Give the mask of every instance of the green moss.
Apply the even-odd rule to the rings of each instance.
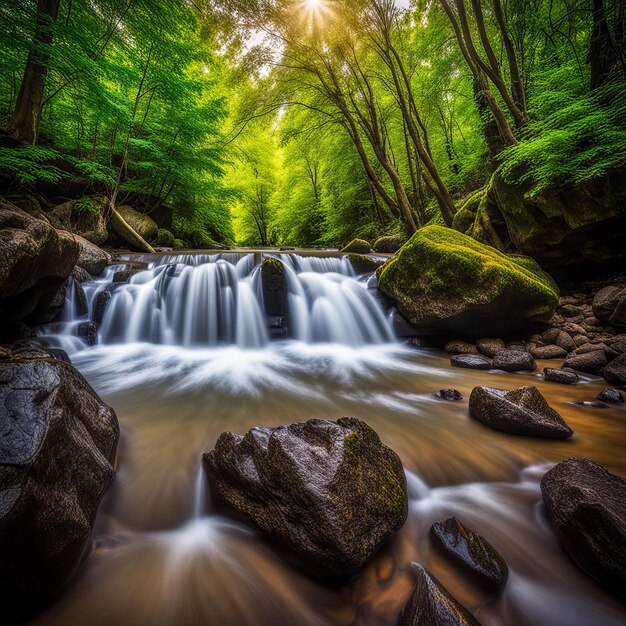
[[[174,249],[184,249],[188,247],[186,243],[182,240],[177,238],[175,238],[173,244]]]
[[[395,299],[402,313],[415,323],[436,323],[469,310],[480,316],[502,323],[503,328],[524,321],[530,323],[547,321],[554,312],[559,295],[553,280],[531,259],[508,255],[454,230],[438,226],[428,226],[418,231],[396,256],[379,271],[379,286],[386,293]],[[505,319],[511,315],[510,323]]]
[[[270,257],[263,260],[262,271],[262,277],[264,290],[271,292],[281,292],[283,287],[283,277],[284,269],[282,264],[277,258]]]
[[[380,262],[363,255],[357,254],[349,254],[348,259],[352,266],[356,274],[363,274],[373,272],[375,272],[381,264]]]
[[[388,510],[396,514],[402,514],[406,508],[407,498],[405,488],[397,474],[389,464],[385,464],[380,475],[380,491],[386,503]]]
[[[470,194],[465,200],[455,215],[453,222],[453,228],[458,231],[463,233],[470,234],[470,230],[474,225],[479,207],[484,200],[487,194],[488,188],[485,187]]]
[[[347,245],[343,248],[342,252],[349,253],[364,254],[368,254],[372,252],[372,248],[370,244],[366,241],[361,239],[354,239]]]
[[[175,241],[174,237],[172,233],[166,229],[159,229],[156,242],[159,246],[172,248],[174,247]]]
[[[383,236],[376,240],[373,247],[375,252],[382,253],[394,253],[398,251],[402,244],[402,240],[397,236]]]

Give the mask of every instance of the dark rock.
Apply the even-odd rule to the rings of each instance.
[[[615,327],[626,327],[626,286],[622,285],[612,285],[604,288],[598,291],[593,300],[593,312],[596,318]]]
[[[408,337],[405,342],[408,346],[415,349],[419,349],[423,348],[428,347],[428,343],[425,339],[418,337]]]
[[[275,428],[254,428],[244,436],[228,433],[221,434],[214,450],[203,455],[203,459],[211,490],[218,502],[226,503],[248,518],[271,537],[277,540],[306,562],[314,574],[329,576],[338,581],[350,579],[371,559],[385,541],[405,523],[408,509],[406,481],[402,463],[396,454],[383,444],[371,428],[356,418],[342,418],[336,422],[317,420]]]
[[[608,365],[603,369],[603,376],[608,383],[616,385],[622,385],[626,384],[626,354],[622,354],[616,358]]]
[[[264,260],[262,266],[261,271],[263,294],[266,315],[270,316],[285,317],[288,313],[288,291],[285,277],[283,264],[277,259],[271,257]]]
[[[394,253],[398,251],[401,247],[402,243],[399,237],[393,236],[384,236],[376,240],[373,247],[374,251],[380,253]]]
[[[541,342],[545,345],[547,345],[556,343],[558,337],[561,331],[559,328],[554,327],[544,331],[541,335]]]
[[[436,522],[431,529],[431,533],[438,546],[466,570],[472,573],[476,580],[482,585],[495,591],[501,590],[505,585],[508,575],[508,567],[505,561],[493,546],[477,533],[467,528],[457,519],[453,517],[443,522]]]
[[[579,379],[578,375],[574,372],[561,369],[544,368],[544,379],[547,381],[555,382],[563,384],[574,384],[578,383],[580,379]]]
[[[575,370],[593,374],[598,373],[607,365],[607,359],[604,350],[598,350],[570,357],[564,362],[564,366]]]
[[[0,570],[0,596],[3,619],[15,617],[58,595],[71,578],[88,549],[92,527],[101,499],[115,476],[112,464],[116,454],[119,430],[115,413],[99,399],[81,375],[66,363],[51,358],[48,351],[25,346],[8,360],[3,360],[0,366],[0,544],[2,563]]]
[[[478,349],[476,345],[462,340],[452,340],[445,344],[444,351],[449,354],[478,354]]]
[[[624,403],[624,398],[622,394],[616,389],[606,388],[597,394],[596,398],[601,401],[611,403]]]
[[[405,337],[414,337],[419,332],[417,328],[410,323],[396,308],[393,308],[389,317],[392,328],[395,336],[400,338]]]
[[[534,371],[536,368],[536,364],[531,354],[527,352],[519,351],[503,350],[496,354],[493,361],[493,368],[509,372],[524,371]]]
[[[383,263],[382,261],[378,261],[362,254],[349,254],[348,259],[353,268],[355,274],[360,275],[375,272]]]
[[[536,347],[530,351],[532,357],[537,359],[550,360],[565,358],[568,354],[566,350],[556,345],[545,345],[547,346]]]
[[[566,304],[558,308],[559,313],[565,317],[572,318],[576,316],[580,315],[581,311],[580,307],[573,304]]]
[[[589,408],[604,409],[608,408],[608,405],[603,402],[597,401],[577,401],[572,404],[576,405]]]
[[[488,370],[492,369],[492,360],[482,355],[474,354],[459,354],[451,356],[451,364],[456,367],[481,370]]]
[[[505,344],[503,340],[498,338],[493,339],[491,338],[485,338],[477,340],[477,345],[478,351],[488,357],[493,358],[499,352],[505,350]]]
[[[97,344],[98,336],[98,324],[94,322],[84,322],[79,324],[77,328],[77,335],[83,339],[89,346],[93,346]]]
[[[115,272],[113,276],[112,283],[123,283],[130,282],[131,278],[139,274],[145,270],[121,270],[116,272]]]
[[[107,290],[102,290],[97,296],[93,317],[93,321],[98,324],[101,324],[104,318],[104,314],[107,307],[112,297],[111,291]]]
[[[345,253],[364,254],[369,254],[372,252],[372,248],[370,244],[366,241],[361,239],[354,239],[340,251]]]
[[[559,331],[556,341],[556,345],[562,348],[568,352],[570,352],[576,348],[576,344],[570,335],[564,331]]]
[[[620,477],[612,474],[599,464],[585,458],[571,458],[560,463],[546,473],[541,482],[542,495],[550,519],[565,550],[578,566],[622,598],[626,600],[626,481]]]
[[[71,275],[74,279],[76,283],[81,284],[88,282],[92,280],[92,275],[84,269],[78,266],[76,266],[72,271]]]
[[[18,208],[8,208],[0,203],[0,327],[12,322],[34,320],[46,311],[76,265],[80,250],[78,243],[62,238],[48,222],[34,218]]]
[[[444,389],[437,392],[436,396],[442,399],[450,401],[459,401],[463,400],[463,396],[458,390],[452,389]]]
[[[273,316],[267,316],[267,326],[269,335],[273,339],[286,339],[289,335],[289,323],[287,317]]]
[[[559,439],[572,437],[573,432],[558,413],[550,407],[536,387],[523,387],[516,390],[508,391],[483,387],[475,387],[471,394],[469,402],[469,411],[471,417],[494,429],[513,434]]]
[[[94,195],[81,198],[77,200],[72,200],[57,206],[47,212],[46,217],[55,228],[75,233],[86,240],[97,246],[103,245],[109,236],[107,221],[104,217],[109,209],[110,204],[109,199],[105,196]]]
[[[410,599],[402,611],[400,619],[400,626],[481,626],[468,610],[464,607],[441,585],[438,580],[417,563],[411,563],[417,579],[417,583]]]
[[[58,348],[46,348],[46,352],[48,352],[54,359],[65,363],[71,365],[72,363],[70,358],[66,351]]]

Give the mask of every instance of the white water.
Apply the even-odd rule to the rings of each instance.
[[[68,289],[66,305],[59,324],[47,325],[40,330],[41,339],[72,354],[85,346],[78,334],[80,325],[95,319],[99,294],[105,290],[111,293],[98,332],[98,344],[105,345],[143,342],[192,348],[235,345],[243,349],[259,349],[268,345],[269,337],[264,307],[261,268],[262,254],[219,253],[215,254],[145,256],[125,257],[130,265],[109,267],[101,277],[82,286],[71,283]],[[354,346],[392,342],[394,338],[380,305],[369,293],[364,283],[357,280],[347,257],[303,257],[296,255],[274,256],[283,263],[287,282],[290,331],[291,338],[308,343],[335,343]],[[113,283],[115,272],[130,268],[137,262],[147,264],[144,270],[133,275],[128,282]]]

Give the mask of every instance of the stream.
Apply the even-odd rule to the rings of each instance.
[[[414,586],[411,563],[415,560],[431,571],[484,626],[617,626],[626,623],[626,606],[576,567],[561,549],[544,513],[539,485],[543,473],[556,462],[572,456],[588,457],[625,477],[624,407],[598,409],[572,404],[596,398],[602,381],[588,377],[574,387],[545,382],[539,372],[560,362],[541,362],[536,373],[510,374],[451,368],[449,358],[438,350],[410,348],[395,339],[386,311],[367,277],[356,277],[346,257],[266,253],[281,260],[287,277],[290,326],[288,338],[274,341],[267,329],[260,278],[262,253],[220,253],[186,255],[130,256],[84,287],[85,299],[72,286],[60,321],[40,329],[41,343],[65,349],[80,372],[116,412],[122,429],[116,481],[102,504],[95,528],[93,552],[61,599],[28,624],[32,626],[282,626],[394,626]],[[213,512],[200,460],[224,431],[243,433],[253,426],[274,426],[316,418],[334,419],[352,415],[366,421],[401,458],[407,473],[410,504],[408,521],[353,583],[338,589],[324,586],[290,567],[253,528]],[[509,389],[535,384],[576,433],[571,440],[546,440],[508,435],[491,430],[468,417],[467,400],[473,387],[483,385]],[[434,551],[429,536],[431,524],[454,515],[491,542],[509,564],[509,579],[501,596],[490,596]],[[94,317],[102,290],[111,292],[95,346],[86,346],[78,327]],[[466,399],[456,403],[439,400],[433,393],[444,388],[457,388]],[[144,268],[126,283],[111,284],[116,272],[137,267]]]

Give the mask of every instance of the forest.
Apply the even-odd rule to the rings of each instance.
[[[130,203],[146,214],[169,212],[174,235],[188,246],[201,247],[211,241],[250,246],[342,246],[355,237],[373,241],[386,234],[404,239],[429,222],[451,226],[466,200],[496,174],[510,185],[529,185],[533,194],[600,178],[623,163],[626,150],[626,10],[620,0],[421,1],[405,6],[391,0],[339,2],[330,0],[217,2],[117,0],[85,1],[3,2],[0,63],[0,110],[7,135],[23,144],[16,150],[5,141],[0,156],[0,171],[22,183],[84,180],[86,191],[105,195],[113,204]],[[95,210],[87,201],[78,209]]]

